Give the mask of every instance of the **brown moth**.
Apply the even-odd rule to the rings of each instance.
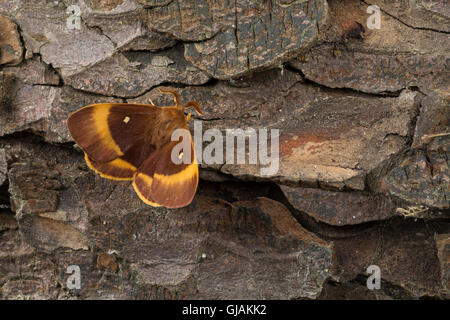
[[[193,107],[199,114],[203,114],[196,102],[190,101],[183,106],[179,106],[180,96],[176,91],[167,89],[159,89],[163,93],[171,93],[174,97],[175,106],[159,107],[151,104],[105,103],[89,105],[78,110],[69,115],[67,122],[69,130],[75,141],[85,153],[85,159],[88,167],[104,178],[116,180],[131,180],[135,191],[144,202],[152,206],[163,206],[169,208],[177,208],[186,206],[190,204],[196,192],[199,177],[193,142],[187,124],[191,114],[185,116],[184,109]],[[179,141],[171,141],[172,132],[177,129],[186,129],[189,135],[191,150],[189,160],[176,165],[171,159],[172,151]],[[179,158],[184,155],[180,151]]]

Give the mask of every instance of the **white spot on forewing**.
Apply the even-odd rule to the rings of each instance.
[[[126,116],[123,120],[123,121],[126,125],[130,120],[130,117]]]

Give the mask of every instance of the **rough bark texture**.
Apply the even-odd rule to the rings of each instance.
[[[72,299],[391,299],[450,298],[450,174],[449,169],[450,111],[450,7],[447,0],[358,1],[354,0],[254,1],[109,0],[53,1],[0,0],[0,299]],[[79,148],[75,147],[66,125],[67,114],[86,105],[99,102],[148,102],[149,98],[158,105],[171,105],[171,98],[156,90],[161,86],[177,88],[184,101],[197,100],[205,114],[192,116],[206,129],[280,129],[279,170],[272,178],[260,174],[264,164],[201,164],[199,190],[190,206],[174,210],[146,206],[135,194],[130,183],[104,180],[87,168]],[[367,289],[367,268],[373,264],[381,269],[381,290]],[[380,6],[381,29],[368,29],[368,5]],[[69,265],[81,267],[81,289],[68,289]],[[79,29],[68,28],[68,19],[75,14],[66,10],[72,4],[79,5]]]

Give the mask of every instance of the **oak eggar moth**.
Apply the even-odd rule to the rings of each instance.
[[[180,208],[190,204],[195,194],[198,183],[198,165],[195,157],[194,146],[187,124],[190,114],[186,117],[183,110],[192,106],[201,115],[201,110],[196,102],[191,101],[180,107],[180,97],[176,91],[167,89],[159,89],[163,93],[171,93],[174,97],[175,106],[158,107],[153,104],[106,103],[89,105],[78,110],[69,115],[67,122],[70,133],[75,141],[85,153],[85,159],[88,167],[104,178],[116,180],[128,180],[133,181],[133,187],[140,198],[146,203],[152,206],[163,206],[169,208]],[[191,149],[189,160],[176,165],[171,159],[172,149],[180,142],[171,140],[172,133],[177,129],[185,129],[189,134]]]

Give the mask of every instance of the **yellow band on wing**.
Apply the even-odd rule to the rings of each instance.
[[[120,156],[125,155],[120,148],[115,142],[113,138],[109,129],[108,122],[108,117],[110,112],[111,104],[105,104],[105,107],[93,107],[92,119],[94,120],[95,126],[97,132],[105,143],[107,147],[111,149],[115,152]]]
[[[156,207],[160,207],[161,205],[155,202],[151,201],[143,195],[136,184],[136,180],[137,178],[141,179],[148,189],[149,190],[151,190],[151,187],[153,179],[149,176],[145,174],[141,173],[137,173],[134,178],[133,185],[134,190],[142,201],[147,204]]]
[[[90,160],[87,154],[85,152],[85,160],[89,168],[98,174],[102,177],[114,180],[124,181],[128,181],[134,179],[131,177],[117,177],[101,172],[96,168],[94,166]],[[118,169],[124,169],[132,171],[133,173],[136,171],[136,167],[131,164],[128,162],[119,158],[116,159],[107,163],[108,166],[114,167]]]
[[[191,179],[194,176],[198,176],[198,166],[196,162],[193,163],[188,165],[186,168],[179,172],[171,175],[163,175],[156,173],[154,175],[154,179],[159,181],[165,184],[171,185],[176,184],[180,184],[187,180]]]

